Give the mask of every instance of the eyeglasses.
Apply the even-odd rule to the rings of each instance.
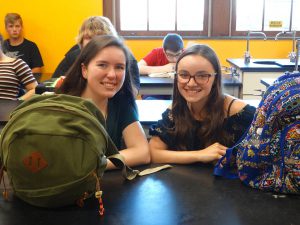
[[[177,72],[176,74],[178,78],[178,82],[187,84],[188,83],[189,83],[191,78],[193,78],[196,83],[200,84],[204,84],[208,83],[208,82],[210,78],[211,77],[216,75],[216,73],[211,74],[205,73],[200,73],[202,72],[196,73],[196,74],[192,76],[189,72],[183,71],[185,72],[181,71],[183,72]]]

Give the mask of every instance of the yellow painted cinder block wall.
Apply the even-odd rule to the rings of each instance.
[[[43,0],[0,0],[0,32],[6,37],[4,18],[7,12],[17,12],[22,16],[24,28],[24,33],[25,37],[35,42],[38,46],[42,55],[45,65],[43,69],[43,73],[53,73],[57,65],[63,57],[67,50],[75,43],[75,39],[82,21],[89,16],[94,15],[103,15],[103,5],[101,0]]]
[[[103,15],[103,4],[101,0],[54,0],[50,1],[32,0],[28,1],[22,0],[0,0],[0,32],[6,37],[4,25],[4,17],[7,12],[16,12],[21,14],[24,24],[24,33],[25,37],[37,43],[41,52],[45,64],[43,72],[51,76],[58,64],[68,49],[75,44],[75,39],[82,21],[89,16],[96,15]],[[250,52],[253,58],[286,58],[292,47],[292,40],[278,40],[280,41],[269,40],[265,41],[261,40],[250,40]],[[200,43],[208,44],[216,51],[222,64],[226,66],[226,58],[239,58],[243,56],[246,48],[246,40],[222,40],[202,39],[200,40],[185,40],[185,46],[190,41]],[[163,40],[126,40],[126,43],[131,50],[138,61],[147,54],[150,50],[161,45]]]
[[[267,41],[259,40],[250,40],[249,48],[252,58],[288,58],[288,54],[292,49],[292,40],[277,40],[279,41],[271,40],[265,40]],[[208,45],[214,49],[219,57],[222,65],[227,66],[226,59],[229,58],[242,58],[246,49],[246,40],[220,40],[202,39],[200,40],[185,40],[185,46],[187,46],[189,42],[194,42]],[[136,58],[139,59],[143,58],[149,51],[154,48],[162,45],[162,40],[127,40],[126,43],[134,53]]]

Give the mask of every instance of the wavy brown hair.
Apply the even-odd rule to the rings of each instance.
[[[218,141],[223,144],[227,144],[228,142],[226,135],[222,130],[224,120],[226,116],[224,109],[224,95],[222,91],[222,79],[220,62],[215,52],[209,46],[197,44],[186,49],[180,56],[177,61],[175,69],[177,73],[178,67],[178,63],[185,57],[191,55],[198,55],[203,57],[209,61],[212,65],[216,74],[208,99],[204,107],[205,111],[205,116],[201,122],[201,127],[197,130],[194,128],[195,120],[190,111],[187,104],[187,101],[183,98],[178,89],[177,76],[175,76],[174,83],[173,96],[172,113],[175,124],[175,126],[170,133],[175,136],[176,146],[180,149],[191,149],[195,142],[189,137],[194,137],[195,131],[197,134],[197,138],[204,139],[202,149]]]

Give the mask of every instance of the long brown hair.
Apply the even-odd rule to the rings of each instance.
[[[60,93],[72,95],[77,96],[81,96],[87,85],[87,80],[83,77],[81,68],[83,64],[87,66],[94,57],[102,50],[107,47],[114,46],[118,47],[124,52],[126,59],[126,71],[128,71],[128,51],[123,42],[120,38],[110,35],[99,35],[101,36],[96,36],[92,38],[90,42],[81,50],[80,54],[69,70],[67,71],[66,76],[61,87],[55,93]],[[115,100],[124,97],[136,110],[136,106],[131,82],[131,77],[126,73],[124,82],[120,90],[112,99]]]
[[[170,131],[174,136],[175,134],[176,146],[180,149],[187,149],[192,148],[195,140],[191,140],[190,137],[194,137],[195,132],[197,133],[197,137],[204,141],[202,148],[206,147],[217,141],[225,144],[227,143],[226,136],[222,130],[224,119],[226,115],[224,109],[224,95],[222,91],[222,84],[221,67],[217,55],[209,46],[197,44],[186,49],[180,56],[177,61],[175,69],[177,73],[178,67],[178,63],[185,57],[189,55],[200,55],[209,61],[212,65],[216,74],[208,99],[204,107],[205,111],[205,116],[201,122],[201,126],[199,130],[192,129],[195,125],[195,121],[187,105],[187,101],[183,98],[178,89],[177,76],[175,76],[174,83],[173,96],[172,113],[175,124],[174,130]]]

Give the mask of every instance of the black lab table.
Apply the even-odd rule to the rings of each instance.
[[[125,181],[119,171],[109,171],[105,173],[101,182],[105,212],[104,217],[99,217],[97,210],[97,201],[93,198],[86,201],[83,208],[73,206],[56,209],[44,209],[31,206],[15,198],[7,202],[0,198],[0,220],[3,225],[96,225],[183,225],[197,225],[201,224],[210,225],[297,225],[300,221],[300,196],[275,195],[271,193],[267,193],[244,186],[239,180],[231,180],[216,178],[212,175],[213,168],[211,165],[195,164],[193,165],[176,165],[172,168],[130,181]]]

